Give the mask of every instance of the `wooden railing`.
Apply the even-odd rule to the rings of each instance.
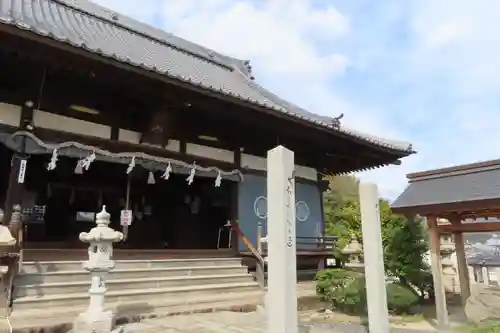
[[[264,272],[265,266],[265,262],[263,257],[258,249],[254,247],[250,240],[244,235],[236,221],[230,221],[232,229],[238,236],[255,258],[257,262],[257,274],[256,278],[261,287],[265,287],[265,277]],[[260,241],[257,243],[260,244]]]
[[[296,237],[296,247],[298,256],[305,256],[317,258],[319,262],[318,269],[325,269],[325,262],[328,257],[333,257],[333,248],[338,238],[333,236],[300,237]],[[248,249],[256,261],[256,268],[255,272],[257,281],[263,289],[266,285],[266,262],[265,258],[267,253],[267,238],[264,236],[262,224],[258,223],[256,240],[257,248],[252,244],[248,238],[244,235],[236,221],[231,221],[232,228]]]
[[[297,244],[297,249],[312,250],[327,251],[332,250],[334,245],[338,238],[334,236],[317,236],[315,237],[297,237],[296,246]]]

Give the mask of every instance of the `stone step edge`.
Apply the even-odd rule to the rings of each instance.
[[[146,278],[126,279],[114,279],[106,281],[106,285],[119,284],[129,283],[146,282],[163,282],[167,281],[188,280],[200,280],[218,278],[233,278],[246,277],[253,278],[251,274],[245,273],[241,274],[198,275],[175,276],[167,277],[150,277]],[[89,279],[85,281],[59,282],[53,282],[37,284],[25,285],[16,285],[16,288],[23,289],[39,288],[48,287],[63,287],[86,286],[90,287],[91,280]]]
[[[250,291],[246,290],[241,292],[236,291],[220,294],[213,294],[203,295],[205,294],[194,295],[187,297],[180,296],[165,298],[153,298],[147,303],[153,307],[184,305],[189,305],[220,301],[235,300],[247,298],[252,298],[263,297],[266,293],[262,290],[254,290]],[[16,311],[15,308],[10,317],[14,319],[29,317],[37,319],[40,318],[49,318],[53,315],[58,316],[70,313],[75,315],[80,313],[87,308],[87,304],[69,309],[66,307],[60,307],[52,308],[50,312],[45,309],[35,309]],[[144,308],[144,302],[106,302],[105,307],[116,313],[117,308],[125,307],[119,311],[133,311],[139,309]]]
[[[152,272],[175,271],[192,270],[215,269],[227,269],[240,268],[247,267],[240,265],[228,265],[220,266],[214,265],[216,266],[190,266],[168,267],[143,268],[117,269],[113,269],[108,275],[113,275],[121,273],[136,272]],[[19,277],[26,276],[53,275],[63,275],[82,274],[86,274],[90,275],[90,273],[82,268],[82,270],[64,270],[60,271],[38,272],[32,272],[28,273],[22,272],[18,274]]]
[[[144,314],[135,314],[132,308],[118,314],[116,318],[117,325],[122,325],[128,323],[139,322],[146,319],[152,319],[187,314],[217,312],[222,311],[245,312],[255,311],[259,305],[263,302],[263,293],[259,291],[251,292],[235,293],[230,297],[223,298],[215,299],[215,296],[210,298],[194,298],[184,303],[172,304],[157,302],[152,304],[157,310]],[[33,317],[36,311],[41,312],[45,310],[23,311],[23,315],[16,315],[14,314],[10,317],[15,333],[33,333],[56,332],[68,332],[72,327],[72,323],[74,319],[80,312],[75,311],[70,313],[65,309],[55,311],[50,313],[59,315],[55,317]],[[113,308],[111,303],[109,308]],[[86,310],[82,307],[81,311]]]
[[[241,261],[242,258],[238,257],[215,257],[213,258],[188,258],[180,259],[182,258],[162,259],[135,259],[115,260],[116,263],[130,263],[153,262],[187,262],[212,261]],[[71,260],[67,261],[23,261],[22,265],[36,265],[59,264],[76,264],[84,262],[86,260]]]
[[[185,291],[202,291],[209,290],[211,291],[219,289],[221,290],[238,287],[252,287],[254,286],[260,288],[259,283],[252,281],[251,282],[239,283],[230,283],[195,286],[189,286],[148,289],[136,289],[117,291],[109,291],[105,294],[108,296],[129,296],[149,294],[156,294],[172,292],[175,293]],[[80,299],[89,297],[88,293],[71,293],[69,294],[59,294],[39,296],[25,296],[16,298],[13,300],[13,304],[26,303],[35,303],[68,299]]]

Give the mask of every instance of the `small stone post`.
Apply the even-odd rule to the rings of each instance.
[[[267,333],[298,333],[297,296],[296,286],[297,282],[296,251],[296,233],[294,161],[294,153],[281,145],[267,152],[267,209],[268,273],[267,311],[268,317]]]
[[[483,284],[486,285],[490,285],[490,281],[489,270],[488,266],[482,265],[481,269],[482,269]]]
[[[369,330],[372,333],[385,333],[390,332],[388,313],[383,254],[379,205],[379,197],[376,184],[360,184],[359,188],[363,241],[365,275],[367,295],[367,299]]]
[[[109,310],[105,310],[104,303],[106,290],[105,281],[105,277],[108,272],[114,268],[115,263],[112,257],[113,243],[123,240],[123,234],[114,230],[109,228],[110,220],[110,214],[106,212],[104,205],[102,211],[96,215],[96,222],[97,226],[93,228],[87,233],[80,233],[79,238],[82,242],[89,243],[88,251],[89,259],[83,263],[83,268],[90,272],[92,280],[90,290],[89,288],[90,300],[89,305],[86,311],[80,314],[75,320],[73,330],[74,333],[110,333],[114,327],[114,314]]]
[[[469,277],[469,278],[471,284],[475,284],[477,283],[475,271],[475,268],[471,266],[467,266]]]

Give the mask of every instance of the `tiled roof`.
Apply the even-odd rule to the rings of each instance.
[[[481,253],[469,258],[468,259],[467,261],[468,265],[473,266],[492,266],[496,267],[500,266],[500,254],[496,253]]]
[[[400,209],[454,203],[459,203],[472,202],[481,200],[500,199],[500,161],[486,162],[431,171],[408,175],[409,181],[409,185],[399,197],[395,200],[391,206],[395,209]]]
[[[155,72],[206,89],[255,104],[315,124],[320,127],[325,127],[338,134],[348,136],[373,146],[399,152],[401,157],[414,153],[410,143],[379,138],[332,124],[332,119],[314,114],[283,100],[257,84],[252,80],[249,62],[226,56],[104,8],[86,0],[0,0],[0,23],[12,25],[94,53]]]

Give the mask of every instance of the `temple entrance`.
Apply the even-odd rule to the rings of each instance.
[[[128,175],[125,171],[128,165],[98,161],[93,162],[88,171],[79,172],[76,168],[76,159],[60,156],[55,170],[47,171],[48,156],[32,155],[28,162],[22,207],[26,216],[25,240],[26,248],[81,248],[86,246],[78,240],[79,233],[90,230],[94,225],[96,212],[100,211],[102,205],[106,205],[106,210],[111,214],[112,228],[122,230],[120,223],[120,212],[125,209],[131,210],[133,215],[132,225],[128,228],[126,240],[116,246],[125,249],[213,249],[229,247],[227,230],[223,227],[230,218],[231,188],[235,183],[224,180],[219,187],[215,187],[213,178],[199,176],[188,186],[185,174],[171,174],[168,180],[160,179],[161,172],[153,173],[154,181],[151,181],[151,172],[141,167],[137,167]]]

